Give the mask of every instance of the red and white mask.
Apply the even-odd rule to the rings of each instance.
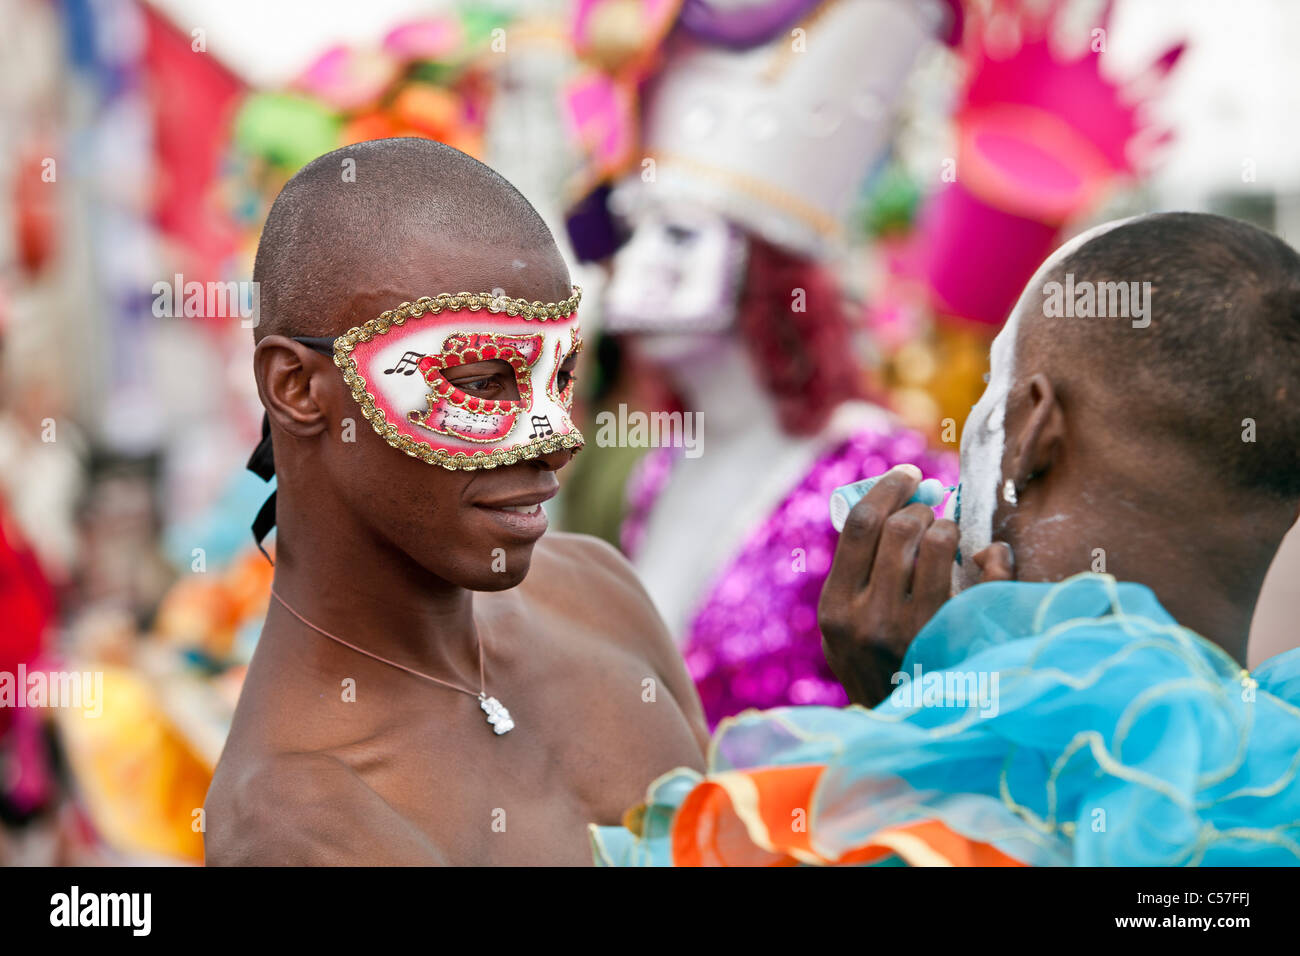
[[[388,443],[414,457],[458,471],[512,464],[558,450],[580,448],[585,440],[571,419],[574,381],[561,367],[582,345],[576,311],[582,292],[576,285],[570,298],[560,303],[527,302],[492,293],[441,295],[406,304],[348,332],[334,341],[334,358],[365,417]],[[515,390],[491,398],[476,393],[454,369],[489,361],[506,363],[514,373]]]

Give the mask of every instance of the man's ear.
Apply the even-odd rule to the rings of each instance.
[[[1056,391],[1050,379],[1042,372],[1034,374],[1024,385],[1014,434],[1009,434],[1007,444],[1008,460],[1004,462],[1004,473],[1014,479],[1018,492],[1050,471],[1064,449],[1066,430],[1065,416]]]
[[[328,427],[328,419],[323,407],[325,376],[335,369],[326,358],[306,346],[282,335],[268,335],[257,343],[254,354],[254,369],[259,395],[270,419],[280,428],[294,437],[305,438],[318,434]]]

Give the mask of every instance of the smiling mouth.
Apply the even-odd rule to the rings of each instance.
[[[488,517],[499,533],[509,538],[524,541],[534,541],[546,531],[549,525],[549,519],[539,500],[530,503],[518,504],[477,504],[475,507]]]

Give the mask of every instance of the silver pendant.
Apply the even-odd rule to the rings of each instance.
[[[480,697],[480,705],[487,715],[487,720],[496,735],[502,735],[513,729],[515,725],[507,709],[494,697]]]

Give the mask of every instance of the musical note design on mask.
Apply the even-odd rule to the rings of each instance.
[[[528,436],[531,440],[541,437],[548,437],[554,434],[554,430],[550,424],[548,416],[542,415],[531,416],[532,433]]]
[[[394,366],[395,367],[383,370],[385,375],[400,373],[408,376],[414,374],[418,369],[418,363],[424,358],[423,354],[413,351],[406,351]]]

